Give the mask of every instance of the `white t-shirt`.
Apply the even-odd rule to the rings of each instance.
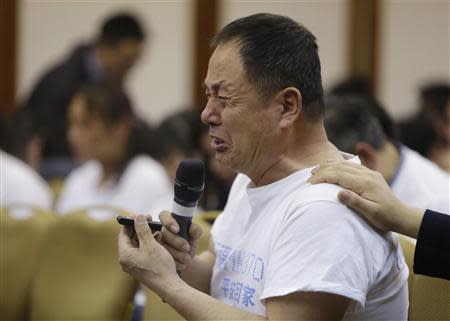
[[[407,285],[408,269],[397,239],[392,233],[378,234],[363,219],[337,201],[338,186],[327,184],[312,185],[307,183],[311,169],[304,169],[272,184],[255,188],[249,188],[250,179],[244,175],[238,175],[232,187],[226,207],[213,226],[212,235],[215,246],[216,258],[211,284],[211,294],[222,302],[262,316],[266,315],[264,300],[271,297],[282,296],[296,292],[325,292],[344,296],[352,300],[343,320],[407,320],[408,304],[408,290]]]
[[[140,155],[134,158],[130,161],[119,180],[115,179],[111,179],[100,187],[99,186],[102,175],[102,168],[99,162],[95,161],[89,161],[71,172],[65,182],[59,199],[56,208],[57,212],[63,214],[81,208],[96,205],[108,205],[118,207],[132,212],[136,214],[152,214],[154,219],[157,219],[160,211],[170,209],[171,203],[173,196],[173,188],[164,169],[158,162],[147,156]],[[88,211],[91,216],[99,220],[111,218],[115,213],[103,210]]]
[[[0,150],[0,167],[1,177],[0,181],[1,185],[0,190],[0,207],[15,205],[25,205],[34,206],[47,210],[51,209],[53,200],[51,191],[46,182],[29,166],[20,160]],[[32,214],[28,211],[22,211],[12,211],[11,214],[17,218],[25,218]]]
[[[435,164],[409,148],[402,146],[401,151],[401,159],[399,167],[396,174],[390,183],[393,193],[402,201],[410,205],[415,207],[434,210],[443,213],[449,213],[450,203],[450,175],[442,170]]]

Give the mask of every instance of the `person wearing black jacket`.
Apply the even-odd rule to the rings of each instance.
[[[331,162],[313,169],[309,182],[314,184],[327,182],[340,185],[348,190],[339,191],[338,197],[341,202],[355,210],[365,218],[375,227],[383,231],[393,231],[417,239],[414,260],[414,273],[450,280],[450,215],[433,211],[414,208],[402,203],[394,196],[386,182],[380,174],[363,166],[349,162]]]
[[[102,25],[99,35],[93,43],[80,45],[72,52],[66,60],[50,68],[40,79],[25,102],[22,109],[31,115],[34,134],[39,136],[43,143],[42,156],[46,159],[55,159],[70,160],[71,156],[66,136],[67,126],[67,111],[69,103],[77,91],[84,85],[90,83],[107,81],[121,86],[124,78],[141,53],[145,36],[142,28],[136,18],[128,14],[117,14],[106,19]]]

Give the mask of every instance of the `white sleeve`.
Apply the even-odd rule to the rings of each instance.
[[[378,272],[384,264],[387,256],[383,247],[382,238],[369,228],[365,222],[345,207],[337,203],[324,201],[317,201],[297,209],[285,219],[275,232],[274,241],[270,250],[271,254],[267,267],[266,279],[261,299],[266,299],[270,297],[286,295],[295,292],[322,292],[331,293],[347,297],[364,306],[366,295]]]

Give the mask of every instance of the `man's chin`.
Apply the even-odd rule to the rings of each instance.
[[[233,158],[231,157],[230,152],[228,149],[226,152],[220,152],[216,151],[215,154],[215,160],[221,165],[230,168],[235,172],[235,166],[232,165],[236,165],[234,161],[233,163]]]
[[[226,151],[217,151],[216,149],[215,154],[215,160],[222,165],[227,166],[229,166],[229,155],[227,155]]]

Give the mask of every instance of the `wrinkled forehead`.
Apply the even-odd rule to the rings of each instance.
[[[245,75],[241,57],[239,53],[240,46],[235,41],[231,41],[220,45],[214,50],[209,62],[207,75],[205,81],[205,86],[212,89],[212,86],[217,84],[238,85],[245,79]]]

